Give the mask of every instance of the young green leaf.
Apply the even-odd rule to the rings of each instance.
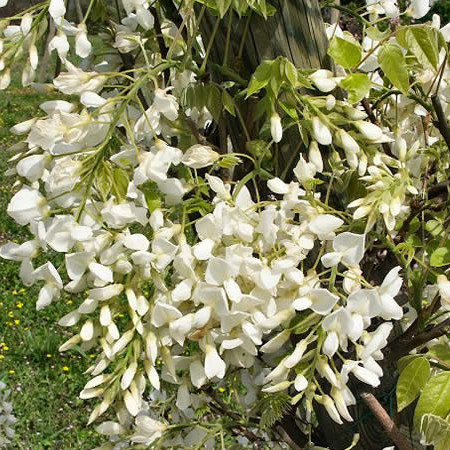
[[[226,90],[222,90],[222,101],[224,109],[233,116],[237,115],[236,114],[235,109],[235,103],[233,98]]]
[[[421,420],[424,414],[433,414],[443,418],[447,417],[450,411],[450,372],[443,372],[431,378],[425,386],[417,404],[414,417],[414,425],[417,431],[420,429]]]
[[[285,75],[287,80],[291,85],[294,89],[297,85],[297,77],[298,75],[297,70],[293,64],[290,61],[286,61],[285,68]]]
[[[437,68],[439,61],[439,50],[438,48],[439,44],[437,30],[434,29],[428,26],[422,26],[418,27],[408,27],[405,34],[406,47],[417,59],[423,66]]]
[[[400,47],[394,44],[387,44],[382,47],[378,55],[378,60],[381,68],[391,83],[397,88],[405,94],[408,92],[410,85],[408,72],[404,55]]]
[[[438,416],[431,414],[426,414],[422,417],[421,426],[421,430],[423,441],[422,443],[426,445],[433,445],[435,450],[448,450],[450,441],[450,424],[448,420],[445,420]]]
[[[448,241],[445,241],[444,245],[440,247],[433,251],[430,258],[430,262],[431,266],[436,267],[441,267],[450,264],[450,240],[446,240]]]
[[[427,382],[430,372],[430,365],[427,359],[423,357],[413,359],[408,365],[407,365],[401,373],[398,380],[396,392],[398,408],[399,412],[412,403],[417,398]]]
[[[228,10],[232,2],[232,0],[216,0],[217,7],[221,18],[223,18],[226,13]]]
[[[334,60],[338,64],[345,68],[350,69],[356,67],[359,63],[361,59],[362,52],[361,47],[355,40],[345,39],[335,36],[331,41],[329,46],[328,53]]]
[[[349,74],[340,84],[343,89],[347,90],[349,95],[348,98],[350,103],[357,103],[367,96],[370,90],[371,86],[371,82],[367,75],[362,73]]]
[[[275,61],[271,60],[272,61],[265,61],[258,66],[251,79],[249,85],[247,89],[247,94],[246,99],[263,88],[268,84],[271,78],[271,74],[273,65]]]
[[[411,362],[419,357],[418,355],[406,355],[398,360],[397,363],[397,365],[400,375],[403,371]]]

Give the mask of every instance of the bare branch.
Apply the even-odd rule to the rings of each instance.
[[[413,448],[406,439],[404,435],[400,431],[390,417],[386,411],[378,401],[373,394],[369,393],[362,393],[361,397],[364,402],[374,415],[390,437],[400,450],[413,450]]]

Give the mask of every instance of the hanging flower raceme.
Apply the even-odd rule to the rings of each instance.
[[[62,0],[51,0],[46,7],[56,33],[48,38],[49,50],[56,50],[64,70],[48,85],[35,86],[64,94],[64,99],[43,102],[39,116],[16,125],[10,130],[23,140],[12,147],[10,175],[17,177],[16,190],[7,207],[7,214],[31,233],[29,241],[5,243],[0,249],[0,257],[19,263],[23,284],[40,286],[36,306],[39,311],[58,301],[63,291],[73,295],[76,306],[59,320],[59,326],[71,328],[74,334],[61,346],[60,352],[76,348],[95,354],[80,398],[94,402],[89,423],[98,422],[97,431],[111,439],[101,449],[159,445],[184,448],[199,444],[214,449],[216,437],[226,428],[234,445],[250,447],[249,436],[268,441],[276,436],[255,427],[266,401],[293,405],[307,422],[313,422],[314,406],[319,403],[337,424],[357,420],[351,407],[357,403],[354,383],[377,388],[386,372],[383,352],[391,339],[395,320],[408,328],[422,291],[407,278],[421,265],[427,268],[429,289],[441,297],[441,311],[449,310],[450,288],[446,275],[429,270],[429,248],[415,238],[403,239],[427,207],[425,197],[409,203],[431,179],[444,183],[449,162],[427,107],[414,103],[409,88],[381,78],[390,71],[383,61],[384,44],[398,46],[404,41],[373,30],[362,44],[336,25],[328,53],[335,59],[336,73],[324,69],[303,71],[283,57],[263,62],[248,82],[237,72],[215,67],[224,78],[220,83],[204,69],[213,47],[191,35],[196,24],[196,9],[181,7],[182,26],[178,31],[165,9],[143,0],[122,0],[116,20],[110,20],[102,39],[110,51],[97,55],[89,37],[87,16],[79,23],[68,23],[66,5]],[[20,23],[1,28],[0,55],[0,88],[9,85],[12,49],[24,40],[31,72],[38,68],[38,28],[47,26],[46,9],[38,4]],[[364,22],[399,18],[399,7],[396,1],[368,2]],[[417,84],[448,80],[443,53],[421,71]],[[221,393],[229,388],[237,409],[227,426]],[[422,17],[430,9],[412,1],[407,12],[414,18]],[[366,103],[376,90],[376,102],[385,102],[383,118]],[[415,304],[397,300],[412,285],[416,291]],[[444,228],[445,215],[421,228],[421,240],[433,225]],[[447,103],[448,84],[437,90]],[[351,57],[343,57],[336,45],[344,45]],[[433,172],[441,154],[445,167]],[[373,265],[381,266],[381,276],[373,276]],[[400,59],[408,52],[399,48],[396,55]],[[414,252],[421,247],[428,249],[418,257]],[[189,42],[181,42],[186,26]],[[420,54],[414,64],[423,64],[424,55]]]

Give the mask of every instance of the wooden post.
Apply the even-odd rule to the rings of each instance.
[[[299,69],[309,69],[330,68],[330,63],[327,53],[327,39],[318,0],[273,0],[272,4],[278,11],[266,19],[253,12],[249,16],[240,18],[235,12],[228,12],[222,20],[215,35],[208,61],[208,71],[217,81],[221,81],[221,77],[213,67],[223,65],[228,32],[229,15],[233,14],[231,20],[232,28],[228,49],[228,66],[247,80],[261,62],[283,56],[287,58]],[[242,125],[235,118],[227,117],[226,130],[236,152],[246,152],[245,144],[248,139],[243,134]],[[298,131],[292,128],[287,131],[279,149],[282,165],[288,161],[293,151],[299,152],[301,140]],[[218,18],[206,11],[200,24],[200,29],[205,47],[209,44]],[[248,102],[241,107],[241,113],[247,125],[251,139],[256,139],[255,133],[259,128],[253,118],[255,114],[255,104]],[[235,177],[241,176],[238,168]]]

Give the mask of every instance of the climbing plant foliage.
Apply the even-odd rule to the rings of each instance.
[[[450,426],[450,355],[448,337],[450,321],[450,260],[448,179],[450,174],[450,72],[448,62],[449,29],[436,15],[428,22],[419,21],[431,9],[428,2],[369,1],[357,11],[340,6],[339,13],[358,24],[350,31],[337,23],[322,26],[329,46],[321,67],[298,67],[283,54],[249,67],[243,53],[254,18],[270,21],[279,15],[278,6],[264,0],[148,0],[89,1],[76,20],[68,16],[64,0],[46,0],[0,23],[0,89],[7,89],[15,73],[21,76],[23,85],[61,97],[41,104],[42,113],[10,129],[22,139],[9,149],[16,192],[5,211],[33,235],[28,242],[9,242],[0,248],[0,256],[17,262],[24,285],[40,284],[36,309],[51,308],[64,290],[80,300],[58,323],[74,333],[59,351],[78,349],[96,354],[80,396],[92,411],[89,421],[106,439],[101,449],[142,448],[290,448],[293,438],[285,429],[287,416],[309,446],[321,432],[320,409],[339,425],[354,421],[359,394],[370,388],[376,395],[384,379],[397,380],[397,409],[414,408],[414,429],[426,442],[444,450]],[[59,59],[61,70],[50,83],[40,82],[36,74],[50,53]],[[228,57],[237,24],[244,24],[237,60]],[[212,49],[219,45],[223,52],[218,60]],[[204,21],[214,23],[207,33]]]

